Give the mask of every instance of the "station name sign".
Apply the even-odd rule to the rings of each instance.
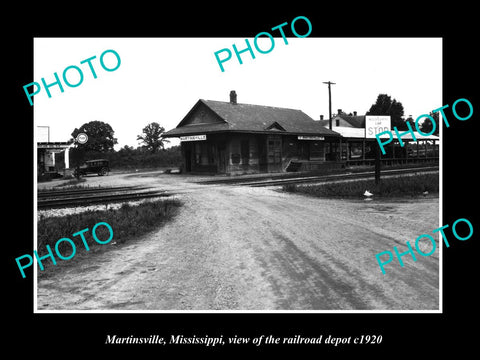
[[[365,118],[365,138],[375,138],[377,133],[378,134],[385,131],[391,131],[391,119],[390,115],[384,116],[374,116],[367,115]],[[381,138],[387,135],[380,135]]]
[[[324,137],[322,136],[300,136],[299,134],[298,139],[299,140],[324,140]]]
[[[190,136],[181,136],[180,139],[181,142],[192,141],[201,141],[206,140],[206,135],[194,135]]]

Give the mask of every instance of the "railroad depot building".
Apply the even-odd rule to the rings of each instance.
[[[325,127],[318,121],[314,120],[300,110],[259,105],[237,103],[237,94],[231,90],[229,102],[206,100],[200,99],[175,128],[163,134],[163,138],[179,137],[181,141],[181,148],[183,160],[183,172],[195,173],[241,174],[320,169],[326,167],[342,167],[339,157],[340,134]]]

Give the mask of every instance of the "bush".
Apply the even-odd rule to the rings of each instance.
[[[180,146],[173,146],[167,149],[152,153],[141,147],[136,149],[126,146],[117,151],[103,152],[82,152],[78,149],[71,149],[71,166],[81,165],[84,161],[99,158],[105,158],[109,160],[110,164],[110,168],[115,170],[122,169],[156,168],[163,167],[180,167],[182,162]]]
[[[52,177],[48,173],[46,174],[39,174],[37,177],[37,182],[48,182],[52,180]]]
[[[130,238],[137,237],[160,227],[177,213],[178,209],[181,205],[180,200],[170,199],[162,199],[158,200],[145,202],[134,206],[126,203],[118,209],[87,211],[81,213],[57,217],[41,218],[38,222],[38,235],[37,248],[44,248],[47,244],[53,247],[60,238],[67,237],[75,241],[78,239],[77,245],[82,247],[80,236],[71,237],[73,234],[88,227],[90,240],[88,242],[89,246],[95,243],[90,233],[94,225],[100,222],[106,222],[112,227],[114,235],[112,241],[119,243],[124,242]],[[98,239],[107,239],[109,235],[107,229],[103,227],[99,227],[97,233]]]
[[[297,190],[297,185],[295,184],[286,184],[285,186],[284,184],[282,190],[288,192],[296,192]]]

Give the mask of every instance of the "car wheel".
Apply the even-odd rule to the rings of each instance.
[[[99,173],[100,176],[103,176],[107,174],[107,170],[106,168],[102,168]]]

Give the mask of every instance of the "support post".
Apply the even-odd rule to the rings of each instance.
[[[65,149],[64,157],[65,167],[67,170],[70,166],[69,165],[69,152],[70,148],[69,147]]]
[[[381,160],[380,158],[381,154],[380,148],[378,146],[374,146],[375,150],[375,183],[377,186],[380,182]]]

